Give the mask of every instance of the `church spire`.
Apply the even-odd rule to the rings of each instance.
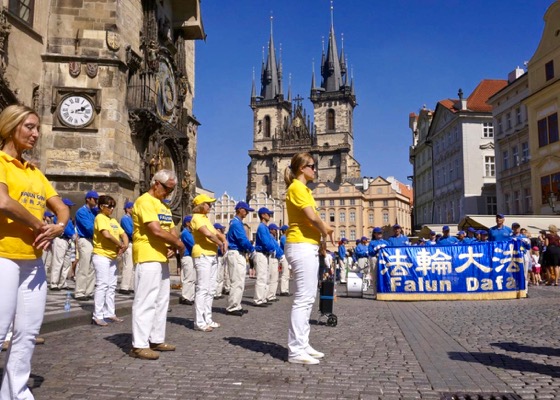
[[[265,100],[275,99],[277,95],[282,94],[281,83],[281,70],[279,71],[275,53],[273,33],[273,18],[271,15],[270,20],[271,26],[267,60],[264,66],[261,78],[261,97]]]
[[[334,27],[333,4],[331,0],[331,25],[329,35],[327,52],[326,57],[322,63],[321,74],[322,72],[323,81],[322,86],[326,92],[339,91],[343,83],[342,76],[343,74],[337,49]]]

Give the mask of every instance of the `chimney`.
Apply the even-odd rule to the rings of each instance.
[[[369,187],[369,181],[368,177],[365,177],[364,175],[363,180],[363,188],[362,186],[363,191],[367,191]]]
[[[525,73],[524,69],[523,69],[518,66],[513,70],[513,71],[508,74],[508,83],[511,83],[520,77]]]
[[[458,93],[460,106],[459,110],[467,110],[467,100],[463,98],[463,92],[461,88],[460,87]]]

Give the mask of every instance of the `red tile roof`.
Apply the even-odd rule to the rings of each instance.
[[[487,103],[488,99],[507,85],[507,80],[503,80],[483,79],[470,95],[467,99],[467,107],[468,111],[477,112],[492,112],[492,106]],[[444,107],[455,113],[460,111],[454,105],[458,105],[459,99],[445,99],[438,102]]]

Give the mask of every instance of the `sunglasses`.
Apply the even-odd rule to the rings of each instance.
[[[164,189],[166,193],[166,194],[170,194],[175,189],[174,187],[172,188],[167,186],[163,183],[159,181],[157,181]]]
[[[305,167],[308,167],[312,169],[313,170],[315,170],[315,164],[306,164]]]
[[[115,206],[111,206],[104,204],[102,205],[100,205],[100,207],[104,207],[111,210],[114,210]]]

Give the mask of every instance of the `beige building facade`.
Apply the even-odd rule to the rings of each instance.
[[[193,115],[194,86],[195,40],[205,38],[199,0],[110,0],[26,1],[4,0],[0,26],[0,52],[1,58],[0,107],[17,102],[35,107],[41,117],[41,140],[32,156],[61,195],[82,204],[85,191],[92,190],[115,197],[119,210],[125,201],[132,200],[148,189],[149,179],[161,168],[175,169],[181,185],[170,195],[170,205],[176,218],[187,211],[195,187],[197,130],[199,123]]]
[[[555,1],[544,14],[545,27],[540,42],[527,67],[529,94],[523,103],[527,107],[529,136],[530,158],[530,164],[532,176],[532,188],[533,210],[535,214],[550,214],[560,211],[558,203],[560,196],[560,145],[558,115],[560,111],[560,45],[558,33],[558,26],[560,22],[560,2]]]
[[[508,85],[491,97],[487,102],[493,107],[492,111],[494,120],[494,137],[496,161],[496,184],[497,210],[501,213],[513,215],[533,214],[533,208],[531,191],[532,181],[530,163],[529,136],[527,110],[522,101],[528,96],[528,76],[523,69],[517,68],[508,75]]]

